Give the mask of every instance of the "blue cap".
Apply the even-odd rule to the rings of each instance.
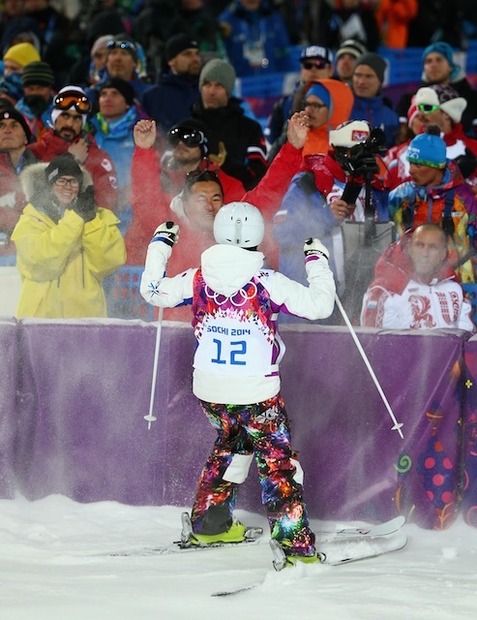
[[[446,164],[446,145],[443,139],[438,136],[426,133],[422,133],[415,137],[410,143],[407,150],[406,155],[407,160],[411,163],[418,164],[440,169],[444,168]]]
[[[304,99],[306,100],[311,95],[315,96],[322,100],[323,104],[325,104],[329,109],[331,101],[329,92],[322,84],[318,83],[314,83],[309,89],[306,93]]]

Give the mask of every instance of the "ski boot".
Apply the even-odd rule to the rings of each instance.
[[[292,555],[294,554],[287,555],[285,551],[278,541],[274,539],[270,539],[270,546],[273,554],[273,558],[272,564],[276,571],[280,571],[285,568],[295,566],[298,562],[308,564],[324,562],[326,558],[325,554],[318,552],[311,556],[297,555]]]
[[[247,527],[238,521],[234,521],[229,529],[224,532],[213,535],[198,534],[193,532],[190,516],[186,511],[181,515],[182,521],[182,528],[180,544],[181,548],[194,547],[200,547],[223,546],[229,544],[239,544],[252,542],[258,540],[263,533],[263,529],[258,527]]]

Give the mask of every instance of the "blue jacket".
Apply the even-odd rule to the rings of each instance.
[[[229,24],[231,31],[229,36],[224,38],[227,54],[239,77],[256,74],[287,71],[289,62],[289,47],[290,43],[287,29],[283,17],[276,9],[270,8],[267,1],[263,0],[260,7],[255,10],[247,10],[239,0],[237,0],[219,16],[219,22]]]
[[[351,120],[364,120],[369,122],[372,128],[377,127],[381,128],[385,133],[387,149],[396,144],[396,138],[399,127],[399,118],[397,113],[385,103],[382,96],[370,97],[361,97],[354,95],[355,100],[350,117]]]
[[[189,79],[170,73],[162,74],[159,83],[145,90],[141,98],[142,106],[144,110],[152,119],[156,121],[158,127],[162,133],[167,133],[170,128],[180,121],[191,116],[191,109],[193,104],[199,99],[198,76],[194,79]]]
[[[333,254],[333,238],[334,228],[340,225],[331,210],[324,195],[316,188],[313,174],[309,172],[301,172],[293,177],[290,186],[274,219],[274,236],[279,245],[279,271],[285,275],[303,284],[307,284],[303,258],[303,248],[305,239],[315,237],[320,239],[330,252],[329,264],[336,278],[336,266]],[[389,220],[387,201],[387,191],[381,191],[371,187],[371,199],[375,209],[375,215],[376,221],[384,222]],[[334,184],[339,193],[345,186],[345,182],[335,178]]]
[[[132,210],[130,204],[131,165],[134,148],[133,128],[137,121],[142,117],[136,106],[131,106],[120,119],[107,123],[99,112],[89,122],[90,128],[99,147],[106,151],[110,156],[115,166],[119,185],[119,195],[116,213],[121,220],[120,229],[123,235],[129,226],[132,216]]]

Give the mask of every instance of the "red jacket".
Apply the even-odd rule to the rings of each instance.
[[[73,143],[84,137],[87,141],[89,145],[88,150],[88,155],[83,165],[92,177],[95,193],[95,201],[98,206],[115,210],[118,197],[118,182],[115,167],[110,157],[104,150],[99,148],[92,134],[86,133],[82,133]],[[54,130],[50,129],[42,135],[41,139],[37,142],[28,146],[40,161],[47,162],[51,161],[57,156],[66,152],[71,143],[61,138],[54,133]]]
[[[160,167],[158,155],[153,148],[143,149],[136,147],[133,154],[131,173],[131,202],[133,209],[132,223],[125,236],[127,252],[127,265],[144,265],[148,245],[155,229],[159,224],[170,219],[174,216],[169,207],[169,195],[163,192],[160,183]],[[272,233],[272,219],[279,206],[292,178],[298,171],[302,163],[302,152],[286,142],[257,186],[242,195],[240,200],[249,202],[259,208],[265,220],[266,228],[264,241],[261,248],[266,257],[267,264],[275,268],[277,264],[278,253]],[[188,229],[186,220],[182,220],[179,246],[175,249],[169,262],[169,270],[172,275],[185,269],[199,265],[201,252],[215,243],[212,234],[200,237],[196,231]],[[226,185],[224,191],[224,203],[237,200],[238,196],[229,196]]]

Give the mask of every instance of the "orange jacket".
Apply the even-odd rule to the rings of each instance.
[[[381,35],[383,45],[392,48],[400,49],[405,48],[407,44],[409,23],[416,17],[418,9],[418,0],[381,0],[376,13],[376,19]]]
[[[330,95],[330,114],[327,123],[317,128],[310,129],[303,151],[303,156],[321,153],[326,154],[329,149],[329,131],[336,128],[340,124],[348,120],[354,103],[354,97],[351,89],[347,84],[335,79],[321,79],[316,81],[327,89]]]

